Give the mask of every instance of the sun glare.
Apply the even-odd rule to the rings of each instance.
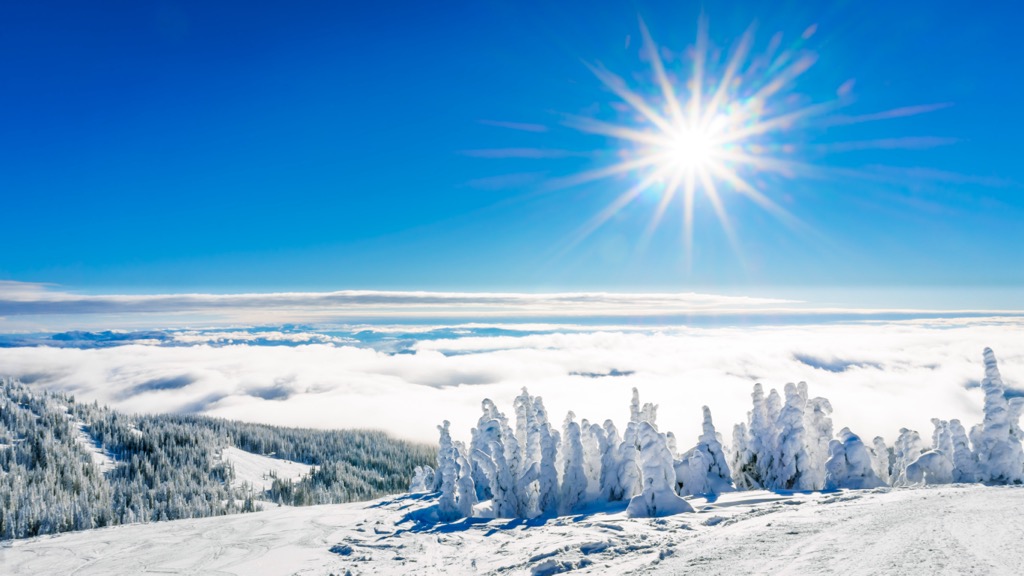
[[[669,155],[665,162],[672,165],[677,171],[686,172],[693,170],[706,170],[717,154],[717,148],[718,144],[712,136],[705,130],[682,127],[672,135],[666,151]]]
[[[618,101],[586,116],[565,116],[565,126],[606,139],[598,151],[564,153],[569,156],[588,156],[613,159],[592,169],[546,182],[549,189],[567,188],[603,179],[626,176],[627,187],[580,228],[561,251],[566,253],[640,197],[654,198],[656,205],[637,247],[645,247],[669,211],[679,210],[686,265],[693,265],[693,233],[696,212],[709,207],[739,257],[740,243],[727,209],[739,202],[753,202],[791,230],[818,241],[823,237],[780,206],[776,199],[785,196],[787,206],[794,206],[792,187],[784,187],[778,179],[885,178],[901,172],[878,163],[860,168],[826,165],[823,160],[828,154],[871,149],[915,149],[950,144],[955,139],[911,136],[850,141],[818,140],[832,137],[843,126],[909,117],[945,109],[950,103],[904,106],[888,110],[844,116],[835,113],[853,102],[854,79],[847,79],[834,90],[813,98],[796,90],[798,82],[814,65],[818,57],[806,47],[817,29],[814,24],[790,39],[778,32],[755,52],[753,25],[727,50],[710,45],[705,18],[698,21],[696,42],[678,55],[655,43],[642,19],[640,55],[650,68],[646,74],[630,74],[631,82],[600,64],[585,64]],[[483,151],[488,158],[552,158],[552,149],[514,149]],[[536,126],[502,123],[510,128],[537,132]],[[907,169],[907,175],[918,178],[916,170]]]
[[[751,29],[742,37],[722,67],[709,64],[706,26],[701,20],[697,41],[685,58],[676,58],[671,70],[641,20],[644,56],[650,63],[653,81],[649,90],[631,88],[623,78],[600,66],[589,66],[598,79],[626,105],[631,117],[625,122],[611,122],[590,118],[571,118],[569,124],[580,131],[605,136],[619,142],[620,160],[613,165],[574,176],[573,184],[628,173],[637,174],[637,183],[624,192],[585,227],[580,236],[585,237],[647,190],[656,189],[661,197],[647,231],[654,230],[676,198],[681,198],[687,260],[691,257],[695,198],[699,193],[708,200],[723,228],[735,245],[734,232],[721,194],[728,191],[747,198],[789,223],[796,220],[751,183],[750,173],[789,173],[797,163],[779,156],[778,151],[787,149],[782,136],[804,119],[833,109],[832,105],[801,105],[791,90],[794,81],[811,67],[815,57],[796,48],[780,50],[780,36],[773,39],[766,54],[748,59],[754,38]],[[717,75],[708,70],[721,69]]]

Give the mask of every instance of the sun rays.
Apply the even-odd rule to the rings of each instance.
[[[779,156],[786,149],[785,135],[803,121],[834,109],[836,103],[794,105],[791,96],[794,82],[814,64],[815,56],[794,49],[778,51],[778,40],[773,41],[767,54],[750,59],[754,36],[752,27],[741,38],[722,67],[708,61],[709,46],[706,21],[701,19],[696,42],[676,70],[670,70],[644,22],[640,22],[643,55],[649,63],[652,81],[653,95],[645,95],[610,70],[600,66],[588,65],[597,78],[628,107],[630,119],[618,123],[574,116],[566,123],[580,131],[610,138],[621,151],[621,161],[572,177],[575,182],[591,181],[634,172],[638,180],[584,226],[579,239],[586,237],[647,190],[656,189],[660,197],[644,235],[651,235],[678,198],[682,210],[683,236],[687,261],[692,259],[695,200],[699,194],[709,202],[717,219],[735,247],[736,236],[722,196],[727,193],[740,194],[787,222],[794,219],[749,179],[751,172],[790,172],[795,161]]]
[[[781,192],[764,184],[772,178],[827,177],[830,168],[810,162],[805,157],[863,149],[924,148],[952,143],[952,138],[908,137],[810,144],[810,130],[900,118],[944,109],[948,104],[912,106],[857,116],[840,116],[834,113],[852,102],[852,79],[818,102],[796,90],[799,81],[812,69],[818,57],[804,47],[817,29],[810,25],[790,46],[783,46],[781,33],[772,37],[763,51],[754,53],[754,26],[749,27],[724,58],[709,43],[707,20],[699,19],[696,42],[681,56],[673,58],[654,41],[645,23],[640,19],[641,53],[649,66],[648,79],[632,86],[623,77],[600,65],[586,64],[598,80],[618,99],[621,112],[616,120],[571,116],[564,123],[573,130],[606,138],[617,155],[615,162],[561,179],[555,186],[571,186],[629,174],[634,182],[583,225],[569,246],[577,245],[645,193],[655,193],[657,201],[639,244],[645,246],[670,210],[680,209],[686,266],[692,265],[697,199],[706,201],[737,255],[741,257],[737,228],[728,212],[728,194],[752,202],[790,228],[816,234],[775,200]]]
[[[855,124],[891,121],[945,109],[950,104],[907,105],[877,112],[839,113],[855,102],[852,79],[846,79],[833,90],[822,86],[821,78],[807,79],[819,57],[807,47],[817,28],[812,25],[787,43],[780,32],[755,47],[755,26],[751,26],[726,50],[715,47],[709,39],[707,19],[698,19],[696,39],[682,54],[674,54],[656,43],[643,20],[639,20],[641,69],[622,74],[597,63],[583,63],[615,100],[585,115],[563,115],[561,124],[575,132],[601,138],[603,143],[587,152],[545,148],[519,148],[465,151],[467,155],[495,158],[592,158],[599,162],[586,170],[548,179],[543,189],[551,191],[611,180],[622,189],[602,208],[587,218],[559,252],[563,256],[641,198],[653,199],[648,220],[635,244],[642,252],[663,224],[680,222],[679,236],[687,269],[694,264],[694,230],[707,218],[715,220],[741,261],[740,222],[732,217],[729,209],[748,201],[778,220],[789,230],[821,242],[823,235],[788,211],[800,202],[791,191],[798,188],[782,181],[877,180],[877,163],[861,169],[842,163],[829,165],[830,156],[866,150],[917,150],[952,144],[956,139],[925,136],[880,134],[847,141],[835,138],[840,131]],[[540,124],[486,123],[529,132],[547,133],[549,128]],[[814,85],[805,91],[801,84]]]

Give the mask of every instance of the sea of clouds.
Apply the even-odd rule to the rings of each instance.
[[[865,436],[882,435],[891,441],[903,426],[931,435],[931,417],[960,418],[968,426],[981,418],[982,395],[978,385],[983,374],[981,351],[987,345],[995,350],[1008,385],[1024,389],[1023,318],[1011,316],[815,322],[813,316],[781,324],[691,327],[665,326],[498,323],[427,325],[380,324],[118,331],[9,334],[0,337],[0,373],[46,389],[73,393],[79,400],[98,401],[129,412],[189,412],[281,425],[326,428],[376,427],[410,439],[434,442],[437,423],[448,418],[456,431],[467,431],[478,419],[480,400],[489,397],[511,412],[511,400],[523,386],[543,397],[553,420],[560,422],[568,410],[597,422],[610,417],[620,424],[627,419],[631,388],[638,387],[642,400],[659,404],[659,425],[676,433],[683,447],[699,433],[701,405],[710,405],[719,430],[729,439],[733,424],[745,418],[754,382],[781,389],[786,382],[807,381],[812,393],[832,400],[836,429],[845,425]]]

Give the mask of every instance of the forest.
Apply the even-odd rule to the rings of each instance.
[[[80,403],[69,395],[35,390],[12,379],[0,380],[0,539],[13,539],[121,524],[213,516],[253,511],[265,504],[304,505],[358,501],[401,491],[408,487],[409,470],[435,460],[435,449],[393,438],[382,432],[367,430],[323,430],[277,427],[192,415],[128,415],[94,403]],[[232,463],[221,458],[221,450],[230,446],[249,452],[309,464],[311,471],[297,480],[276,478],[268,491],[260,490],[237,479]]]

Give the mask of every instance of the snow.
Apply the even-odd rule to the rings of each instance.
[[[76,436],[76,442],[88,451],[92,460],[99,468],[104,473],[112,469],[116,466],[116,461],[88,432],[87,426],[81,422],[76,422],[75,425],[77,429]]]
[[[315,466],[278,458],[256,454],[233,447],[227,447],[221,450],[222,460],[232,463],[235,473],[235,485],[246,483],[261,491],[269,490],[273,483],[274,476],[283,480],[290,479],[294,481],[309,473]]]
[[[170,574],[212,573],[263,576],[282,574],[322,575],[331,574],[556,574],[571,570],[573,574],[906,574],[1017,574],[1024,563],[1024,515],[1024,487],[945,485],[934,487],[810,493],[747,491],[724,493],[715,499],[687,498],[697,512],[656,519],[628,519],[623,502],[565,517],[542,520],[474,519],[438,524],[416,522],[436,504],[436,495],[412,494],[369,502],[299,508],[283,507],[248,514],[107,528],[3,543],[0,547],[0,566],[5,575],[73,573],[115,576],[151,572]]]

